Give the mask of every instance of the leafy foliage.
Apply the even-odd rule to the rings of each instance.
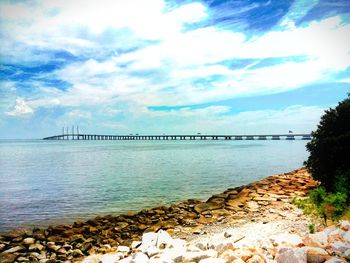
[[[314,225],[313,223],[308,225],[309,231],[311,234],[315,233],[316,229],[315,223]]]
[[[320,181],[327,191],[334,192],[339,191],[339,188],[342,188],[341,192],[349,191],[350,185],[350,103],[350,93],[347,98],[339,103],[336,108],[327,110],[322,117],[317,129],[312,135],[312,140],[307,145],[307,150],[311,153],[305,164],[315,179]]]
[[[308,198],[304,199],[298,199],[294,200],[294,204],[300,208],[304,210],[305,214],[313,216],[317,219],[317,218],[321,218],[324,224],[327,225],[327,220],[338,221],[344,214],[347,210],[347,197],[346,193],[338,192],[334,193],[326,192],[326,190],[322,185],[309,192]]]

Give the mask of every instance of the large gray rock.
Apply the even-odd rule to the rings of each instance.
[[[335,257],[332,258],[324,262],[325,263],[346,263],[346,261],[340,259]]]
[[[307,254],[305,250],[298,248],[280,248],[276,257],[276,259],[277,263],[307,263]]]
[[[349,249],[350,249],[350,244],[344,243],[345,242],[336,241],[332,243],[332,250],[341,252],[342,253],[343,253]]]
[[[307,253],[307,262],[310,263],[322,263],[326,261],[326,260],[330,258],[329,254],[323,249],[318,247],[305,247],[301,248],[304,249]]]
[[[324,231],[320,232],[319,232],[312,234],[308,234],[309,238],[319,246],[322,247],[324,247],[328,245],[328,234]]]

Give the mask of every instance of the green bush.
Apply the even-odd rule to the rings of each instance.
[[[337,192],[341,188],[340,192],[348,192],[350,185],[350,103],[350,93],[347,98],[339,103],[335,108],[327,110],[321,119],[316,131],[312,133],[312,140],[308,143],[306,147],[310,154],[308,159],[305,163],[306,166],[316,180],[320,181],[323,186],[330,192]]]
[[[311,234],[314,234],[316,230],[316,227],[314,223],[312,223],[308,225],[309,231]]]
[[[347,206],[347,196],[345,193],[339,192],[334,193],[326,192],[326,190],[322,185],[310,191],[308,197],[305,199],[298,199],[294,200],[294,204],[300,208],[304,210],[305,214],[312,215],[315,219],[322,218],[323,224],[327,225],[327,220],[337,221],[345,214]]]

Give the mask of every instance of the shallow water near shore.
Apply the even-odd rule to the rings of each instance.
[[[45,141],[39,140],[15,141],[0,141],[0,232],[22,226],[45,226],[58,223],[70,223],[78,219],[87,219],[97,215],[120,213],[177,202],[189,198],[206,198],[215,193],[219,193],[228,188],[245,184],[273,174],[286,172],[301,167],[308,154],[305,148],[306,141],[140,141]]]

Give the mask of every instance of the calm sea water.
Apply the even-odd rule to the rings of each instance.
[[[152,141],[52,141],[33,140],[29,141],[0,141],[0,232],[19,226],[44,226],[57,223],[71,223],[77,219],[86,219],[98,215],[119,213],[176,202],[189,198],[206,198],[213,194],[223,191],[228,188],[248,183],[276,173],[286,172],[301,167],[308,154],[305,149],[306,141]]]

